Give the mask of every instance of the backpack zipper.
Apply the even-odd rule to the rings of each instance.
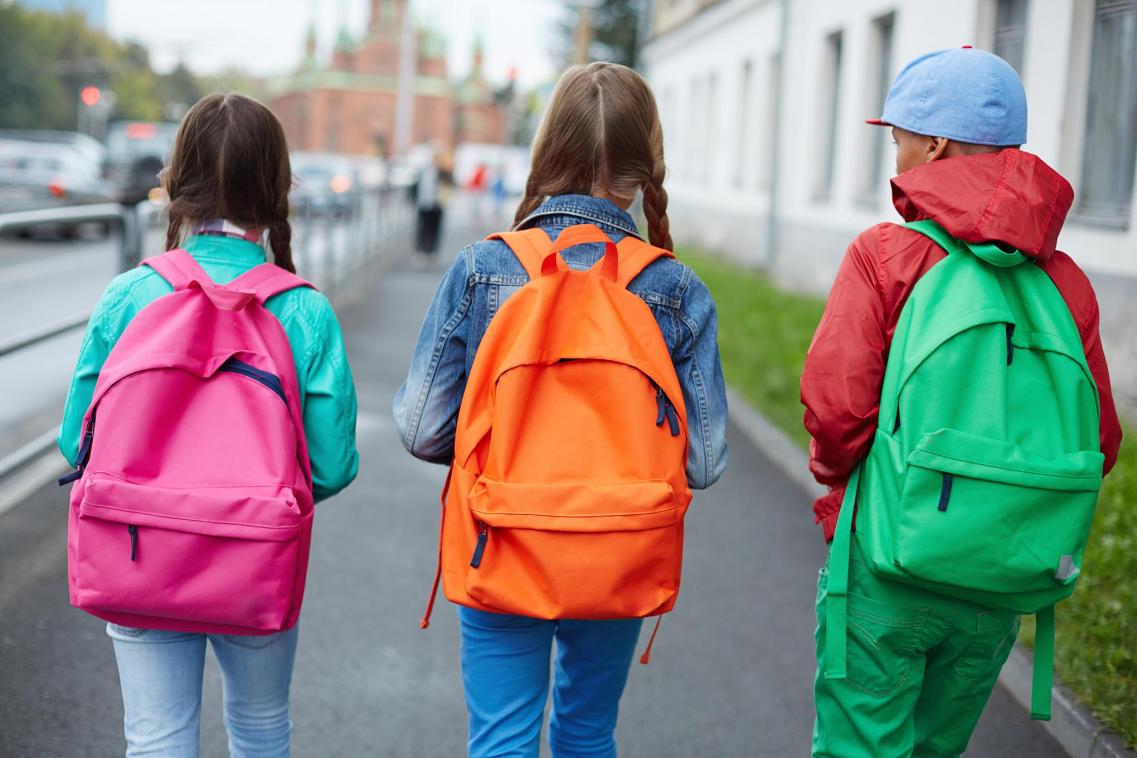
[[[480,526],[480,530],[478,536],[474,552],[470,562],[470,566],[475,569],[479,568],[482,561],[488,539],[488,525],[478,522]]]
[[[661,427],[666,419],[672,436],[678,436],[680,433],[680,428],[677,411],[669,399],[660,386],[653,381],[653,385],[656,391],[657,415],[655,425]]]
[[[252,379],[275,393],[282,401],[287,402],[282,383],[279,377],[269,372],[257,368],[247,363],[231,357],[217,370],[232,373]]]
[[[138,529],[136,525],[128,525],[128,530],[130,537],[131,546],[130,559],[132,562],[136,561],[138,537]]]

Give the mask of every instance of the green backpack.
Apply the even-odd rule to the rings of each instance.
[[[1050,277],[1019,252],[1008,253],[993,243],[971,244],[954,239],[933,220],[905,225],[931,238],[949,254],[918,281],[901,313],[888,357],[874,442],[866,460],[851,475],[832,542],[827,607],[827,678],[842,679],[846,674],[846,600],[854,506],[858,506],[856,525],[862,556],[871,570],[882,577],[998,609],[1037,616],[1031,718],[1049,719],[1054,637],[1054,605],[1073,593],[1102,480],[1097,386],[1087,364],[1080,335],[1067,306]]]

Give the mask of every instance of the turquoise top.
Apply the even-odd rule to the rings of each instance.
[[[355,479],[358,469],[355,432],[357,405],[355,390],[341,331],[331,304],[323,294],[306,287],[280,293],[266,301],[266,308],[282,322],[293,352],[316,501],[332,496]],[[115,344],[135,315],[158,298],[173,291],[170,285],[149,267],[139,267],[118,275],[103,293],[88,324],[64,412],[58,443],[63,456],[75,466],[83,418],[91,401],[100,370]],[[267,259],[263,246],[240,238],[214,235],[196,235],[188,238],[183,246],[216,283],[227,283]]]

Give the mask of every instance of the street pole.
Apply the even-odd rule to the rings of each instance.
[[[396,97],[394,143],[394,154],[399,155],[406,154],[412,146],[413,115],[417,52],[414,24],[409,0],[403,4],[403,16],[401,20],[399,65]]]

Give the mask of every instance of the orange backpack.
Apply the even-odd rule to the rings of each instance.
[[[565,229],[553,244],[541,229],[493,235],[507,243],[529,273],[530,282],[509,298],[493,318],[475,357],[458,416],[454,459],[444,488],[439,570],[448,600],[477,609],[548,619],[615,619],[661,614],[673,609],[680,583],[684,515],[692,497],[685,474],[688,442],[685,404],[670,354],[651,309],[626,287],[652,260],[672,254],[629,235],[615,245],[598,227],[586,223]],[[589,242],[605,243],[605,256],[588,271],[571,270],[559,253],[568,247]],[[421,625],[429,624],[430,606]]]

